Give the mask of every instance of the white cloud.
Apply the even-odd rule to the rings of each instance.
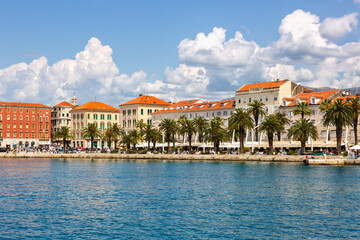
[[[141,70],[129,75],[121,73],[112,58],[112,49],[108,46],[104,46],[97,38],[91,38],[83,50],[75,55],[74,59],[63,59],[50,66],[45,56],[36,59],[29,64],[23,63],[15,64],[4,69],[0,69],[0,100],[38,102],[53,104],[63,100],[69,100],[75,91],[81,104],[90,100],[96,96],[98,100],[115,106],[135,97],[140,93],[153,95],[166,100],[176,101],[181,99],[200,98],[209,100],[231,97],[237,89],[245,83],[277,79],[289,79],[308,86],[321,87],[327,86],[334,87],[351,87],[360,85],[360,42],[349,42],[339,45],[332,41],[338,39],[357,29],[357,13],[352,13],[339,18],[328,18],[321,22],[320,18],[316,15],[302,10],[297,10],[284,17],[279,27],[280,38],[267,46],[261,47],[254,41],[247,41],[240,32],[236,32],[234,37],[227,40],[225,29],[214,27],[211,33],[198,33],[194,39],[185,39],[179,43],[178,50],[180,65],[174,68],[168,67],[164,70],[164,79],[149,80],[148,74]]]
[[[360,4],[360,0],[354,0],[355,5],[356,4]]]
[[[352,13],[344,16],[340,18],[327,18],[321,23],[320,28],[320,32],[322,36],[331,40],[337,40],[343,37],[347,34],[351,32],[357,27],[358,21],[357,19],[358,13]]]

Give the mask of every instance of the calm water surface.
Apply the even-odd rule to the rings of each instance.
[[[321,166],[306,166],[298,164],[220,163],[158,162],[134,162],[130,161],[118,162],[91,162],[84,160],[44,159],[26,159],[10,160],[0,159],[0,239],[21,239],[27,238],[60,239],[190,239],[194,238],[207,239],[211,238],[220,239],[323,239],[360,238],[360,166],[337,167]]]

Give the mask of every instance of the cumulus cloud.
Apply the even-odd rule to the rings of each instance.
[[[63,100],[69,100],[75,91],[81,103],[96,99],[115,106],[135,97],[140,93],[153,95],[168,101],[175,101],[183,99],[201,98],[207,100],[212,100],[232,97],[237,89],[246,83],[279,79],[289,79],[307,86],[320,87],[328,86],[335,87],[352,87],[360,84],[360,42],[348,42],[341,45],[334,42],[357,29],[357,13],[351,13],[339,18],[327,18],[323,21],[315,14],[301,10],[297,10],[284,17],[279,26],[279,38],[267,46],[260,47],[255,41],[246,40],[239,30],[234,36],[226,38],[226,30],[220,27],[214,27],[210,33],[198,33],[194,39],[184,39],[178,44],[179,66],[165,68],[162,79],[149,80],[148,74],[141,70],[129,75],[120,72],[112,58],[112,49],[108,46],[104,45],[96,38],[91,38],[83,50],[75,55],[74,59],[63,59],[50,66],[45,56],[28,63],[19,63],[0,70],[0,99],[8,101],[18,101],[41,102],[48,104],[54,104]]]
[[[343,37],[347,34],[351,32],[357,27],[358,21],[357,19],[358,13],[352,13],[344,16],[340,18],[327,18],[321,23],[320,28],[320,34],[326,38],[333,40],[337,40]]]

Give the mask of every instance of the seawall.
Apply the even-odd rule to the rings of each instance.
[[[302,163],[306,156],[282,155],[245,155],[247,154],[239,155],[205,155],[183,154],[179,155],[173,154],[119,154],[97,153],[61,154],[41,153],[17,153],[16,155],[12,153],[0,153],[0,158],[70,158],[93,159],[110,159],[114,160],[119,159],[119,160],[123,159],[146,160],[175,160],[198,161],[246,161],[269,162],[295,162]]]

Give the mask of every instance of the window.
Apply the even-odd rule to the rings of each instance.
[[[206,117],[209,117],[209,113],[207,111],[206,113]]]
[[[115,115],[115,120],[117,120],[117,115]]]
[[[10,115],[7,115],[7,120],[10,120]]]
[[[131,110],[128,110],[127,113],[129,115],[131,115]]]
[[[143,109],[141,109],[141,115],[143,115]]]
[[[268,96],[265,96],[265,101],[268,101]]]
[[[257,99],[257,97],[254,97],[254,101],[258,100]]]
[[[32,132],[32,138],[35,138],[35,134],[36,133]]]
[[[27,132],[26,131],[25,136],[26,139],[29,138],[29,133]]]
[[[278,100],[278,96],[276,95],[274,95],[274,101],[277,101]]]
[[[23,128],[23,124],[21,122],[19,125],[20,130],[21,129]]]
[[[79,114],[77,114],[77,119],[79,119]]]
[[[7,138],[10,138],[10,132],[8,130],[7,134]]]
[[[49,118],[47,116],[46,118],[46,123],[50,122],[49,121]]]
[[[16,115],[14,115],[13,118],[14,121],[16,121]]]
[[[243,101],[243,103],[246,103],[246,98],[244,98]]]
[[[10,127],[10,123],[7,123],[7,127],[9,130]]]
[[[29,124],[27,123],[26,122],[25,128],[28,129],[29,128]]]
[[[215,115],[215,112],[212,112],[212,117],[216,116]]]
[[[286,106],[286,101],[284,100],[283,99],[282,106]]]
[[[73,115],[73,119],[75,120],[76,119],[76,115],[74,113]]]
[[[251,98],[249,96],[249,104],[251,102]]]
[[[48,129],[48,125],[46,123],[45,128],[47,131]]]
[[[241,103],[241,99],[238,99],[238,103]]]
[[[32,124],[32,129],[35,129],[35,124]]]
[[[311,104],[315,104],[315,98],[312,98],[311,100]]]
[[[136,115],[136,109],[133,110],[133,115]]]
[[[13,134],[13,138],[16,138],[16,131],[14,131]]]
[[[90,119],[90,114],[88,114],[88,119]]]
[[[110,113],[107,117],[107,120],[111,120],[111,116]]]
[[[227,116],[227,111],[223,111],[223,115],[226,116]]]
[[[221,112],[217,112],[217,116],[221,116]]]
[[[0,115],[0,121],[2,121],[2,115]]]
[[[260,96],[260,100],[262,103],[263,99],[262,96]]]
[[[15,122],[13,125],[14,130],[16,127],[17,127]]]
[[[17,112],[15,108],[13,111],[15,114]]]
[[[19,138],[23,138],[23,133],[21,131],[19,134]]]
[[[29,117],[30,116],[26,115],[26,121],[29,121]]]
[[[20,116],[20,121],[24,120],[23,119],[23,116],[21,114]]]
[[[123,116],[126,116],[126,111],[124,109],[123,113]]]

